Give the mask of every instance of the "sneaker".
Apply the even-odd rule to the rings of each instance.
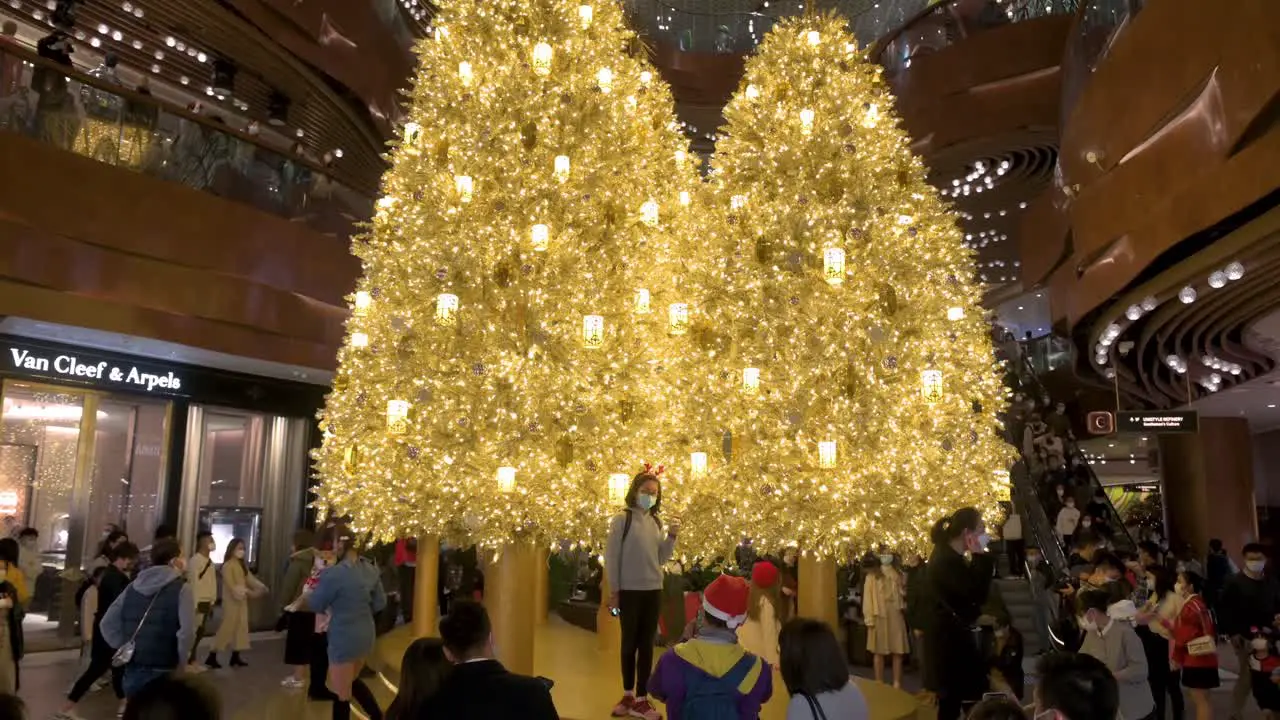
[[[645,720],[662,720],[662,715],[656,711],[646,699],[635,702],[629,713],[631,717],[638,718]]]
[[[632,709],[636,704],[634,696],[629,695],[625,695],[614,708],[611,714],[614,717],[626,717],[630,715]]]
[[[293,676],[290,676],[281,681],[281,686],[288,689],[300,689],[306,686],[306,682]]]
[[[186,667],[186,672],[190,674],[199,674],[205,672],[208,668],[205,666],[198,663],[191,663]]]

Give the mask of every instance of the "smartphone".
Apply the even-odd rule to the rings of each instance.
[[[616,607],[610,607],[609,610],[610,615],[617,618],[620,614],[620,609]]]

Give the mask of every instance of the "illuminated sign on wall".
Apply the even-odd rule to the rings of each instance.
[[[182,387],[182,378],[171,371],[162,373],[129,364],[118,364],[112,361],[70,354],[42,354],[35,350],[11,346],[6,348],[5,358],[10,370],[71,380],[126,387],[151,392],[179,391]]]
[[[1141,412],[1120,412],[1117,417],[1118,423],[1117,430],[1121,433],[1198,433],[1198,413],[1194,411],[1143,411]]]

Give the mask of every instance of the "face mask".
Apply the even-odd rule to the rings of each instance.
[[[245,550],[242,548],[235,550],[235,557],[242,560],[245,556]]]
[[[1086,520],[1082,521],[1081,525],[1086,528],[1090,527],[1092,523],[1090,520]]]
[[[976,539],[979,551],[985,551],[990,543],[990,535],[984,532],[979,534]]]
[[[313,565],[316,570],[325,568],[325,562],[323,557],[317,556],[314,561]]]
[[[1062,497],[1065,493],[1065,492],[1063,488],[1057,488],[1056,490],[1056,494],[1060,497]]]
[[[1264,570],[1266,566],[1266,560],[1254,560],[1246,562],[1246,568],[1252,573],[1257,574],[1261,574]]]
[[[637,496],[637,506],[646,511],[650,510],[656,504],[656,496],[647,494],[641,494]]]
[[[1251,640],[1251,646],[1254,651],[1266,651],[1268,648],[1268,644],[1265,638],[1258,637]]]
[[[892,565],[893,561],[893,555],[882,555],[878,557],[881,563],[881,564],[885,566]]]
[[[1075,505],[1074,501],[1069,501],[1066,503],[1066,507],[1074,509]]]

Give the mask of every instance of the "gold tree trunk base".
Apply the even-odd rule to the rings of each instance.
[[[535,603],[529,602],[528,592],[535,586],[538,552],[532,543],[520,542],[505,545],[497,562],[490,565],[495,571],[497,588],[491,592],[486,577],[486,604],[490,613],[498,658],[507,669],[514,673],[532,675],[534,668]]]
[[[536,549],[536,571],[534,589],[535,623],[542,624],[547,621],[549,613],[549,552],[547,548],[541,546]]]
[[[838,634],[839,626],[836,577],[836,562],[831,559],[818,560],[810,557],[803,557],[799,559],[798,578],[799,583],[797,601],[799,616],[808,618],[824,621]]]
[[[439,537],[422,535],[417,537],[417,549],[416,553],[417,565],[415,570],[413,620],[413,632],[416,637],[438,637],[439,608],[438,603]]]

